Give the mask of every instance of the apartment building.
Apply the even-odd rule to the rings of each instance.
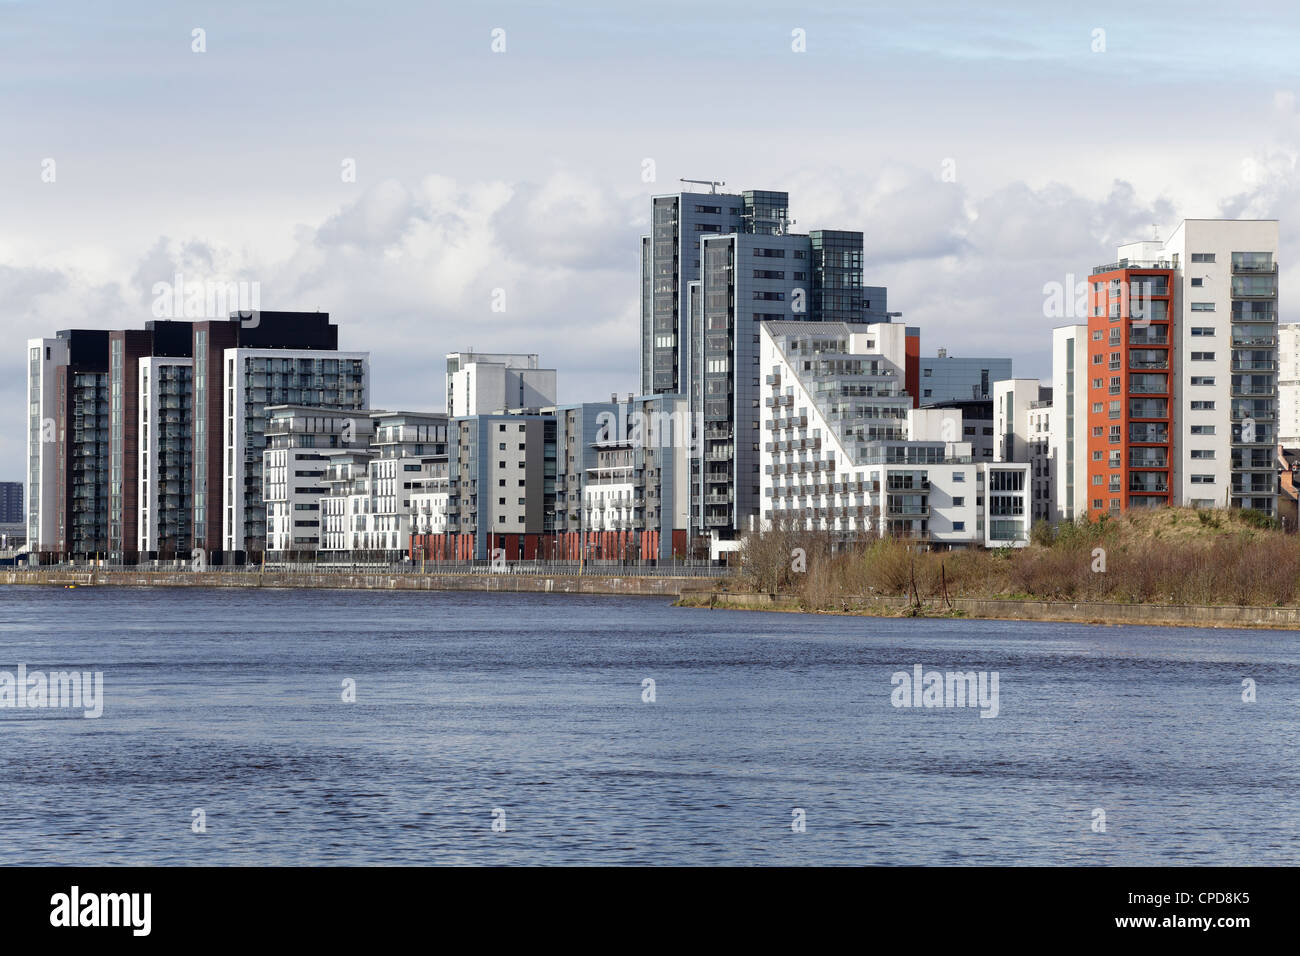
[[[1057,462],[1053,453],[1052,437],[1054,426],[1052,389],[1035,379],[1012,379],[994,383],[994,431],[997,438],[994,454],[995,461],[1027,463],[1030,467],[1030,514],[1032,521],[1056,521],[1056,500]]]
[[[30,339],[27,344],[28,456],[25,494],[29,550],[52,557],[103,558],[108,550],[109,430],[109,332],[97,330],[64,330],[49,338]]]
[[[363,557],[392,561],[411,556],[413,544],[430,518],[428,492],[434,478],[447,478],[449,437],[454,431],[445,413],[377,411],[370,413],[368,448],[338,450],[328,456],[321,479],[327,490],[320,500],[323,559],[348,559]],[[445,500],[441,511],[445,522]]]
[[[374,420],[370,415],[334,413],[314,406],[280,405],[267,407],[266,448],[263,454],[263,496],[266,512],[266,551],[268,560],[311,561],[322,548],[324,540],[322,501],[331,491],[325,476],[335,454],[341,451],[369,449],[374,431]]]
[[[568,559],[580,558],[584,514],[585,488],[590,471],[596,466],[596,447],[598,440],[608,432],[610,417],[617,419],[620,406],[619,395],[613,394],[608,402],[592,402],[562,406],[555,409],[556,427],[555,529],[561,543],[557,548],[557,554]],[[629,394],[624,402],[630,404],[634,398]]]
[[[55,548],[55,506],[60,462],[56,454],[57,448],[55,424],[58,392],[56,381],[60,376],[59,369],[68,364],[71,346],[70,332],[58,337],[29,339],[27,343],[27,393],[29,413],[27,423],[27,462],[24,479],[24,517],[28,546],[33,552],[54,552]]]
[[[1082,413],[1080,403],[1086,395],[1089,336],[1087,324],[1074,324],[1054,328],[1052,340],[1052,387],[1054,412],[1049,440],[1049,455],[1055,463],[1055,502],[1053,520],[1075,520],[1087,511],[1088,424],[1086,415]]]
[[[505,560],[532,560],[551,555],[556,547],[555,505],[557,464],[556,415],[552,412],[482,415],[453,419],[448,427],[445,533],[418,533],[411,538],[409,553],[414,560],[490,560],[495,554]],[[437,491],[428,484],[438,476],[432,471],[422,477],[421,491]]]
[[[253,555],[265,547],[267,529],[262,477],[263,455],[266,448],[267,408],[274,405],[301,404],[336,412],[362,412],[368,410],[369,380],[369,353],[283,347],[239,347],[223,349],[223,385],[222,444],[225,452],[221,460],[223,498],[222,523],[223,550],[231,555],[257,560]]]
[[[222,320],[148,322],[142,330],[69,330],[28,343],[29,420],[27,522],[32,549],[54,557],[96,558],[129,565],[141,559],[186,557],[198,551],[210,562],[237,559],[247,551],[261,551],[266,536],[261,473],[266,405],[295,404],[364,410],[368,384],[368,355],[337,352],[337,329],[323,313],[256,312],[235,314]]]
[[[948,400],[939,402],[922,401],[920,408],[925,409],[939,409],[960,411],[962,425],[960,439],[970,443],[972,447],[972,457],[977,461],[995,461],[995,427],[992,397],[985,399]]]
[[[0,525],[24,525],[23,492],[23,482],[0,482]]]
[[[1278,378],[1279,444],[1289,449],[1300,449],[1300,323],[1287,323],[1278,325],[1278,353],[1279,369]]]
[[[814,230],[802,235],[790,232],[789,193],[754,189],[737,194],[683,193],[652,198],[653,234],[642,238],[642,387],[645,394],[678,393],[687,395],[690,416],[700,433],[691,465],[690,537],[728,540],[757,519],[759,482],[758,375],[759,322],[796,319],[810,321],[888,322],[897,314],[889,312],[885,287],[863,285],[863,234],[856,231]]]
[[[1277,515],[1275,449],[1278,439],[1277,222],[1269,220],[1183,220],[1168,238],[1121,245],[1117,261],[1093,268],[1089,281],[1088,366],[1085,411],[1088,423],[1087,512],[1091,515],[1167,505],[1248,508]]]
[[[143,355],[138,358],[135,410],[136,426],[131,444],[136,447],[134,467],[123,475],[122,509],[124,533],[134,531],[136,557],[148,560],[192,559],[191,511],[193,459],[193,359],[187,356]]]
[[[838,323],[772,322],[763,324],[761,357],[765,384],[761,418],[764,441],[761,524],[785,523],[830,534],[842,542],[889,535],[917,538],[940,546],[1023,546],[1028,540],[1029,465],[973,461],[970,442],[961,441],[961,412],[957,409],[914,409],[903,383],[903,329],[897,326]]]
[[[446,406],[449,417],[458,418],[486,414],[502,413],[514,409],[534,409],[555,405],[557,385],[556,370],[540,368],[538,354],[477,353],[469,351],[448,353],[446,357]]]
[[[596,415],[597,431],[591,442],[581,491],[582,509],[580,528],[587,557],[595,559],[641,560],[665,560],[686,555],[689,496],[689,455],[693,434],[685,396],[664,394],[629,399]]]

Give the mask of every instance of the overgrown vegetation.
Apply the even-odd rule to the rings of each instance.
[[[827,609],[845,597],[907,596],[915,601],[942,605],[947,597],[1010,598],[1164,604],[1290,606],[1300,599],[1300,536],[1283,534],[1268,516],[1250,511],[1156,509],[1110,518],[1057,525],[1035,524],[1029,545],[1024,549],[932,551],[903,540],[884,538],[834,553],[831,535],[782,527],[747,536],[742,547],[742,588],[795,595],[806,610]]]

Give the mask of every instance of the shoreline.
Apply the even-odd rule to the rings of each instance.
[[[796,595],[694,589],[683,592],[674,606],[717,609],[892,618],[908,618],[1036,621],[1116,626],[1141,626],[1300,630],[1300,607],[1276,607],[1220,605],[1163,605],[1023,599],[952,598],[949,605],[924,601],[918,608],[908,597],[881,596],[865,600],[855,594],[830,599],[830,607],[806,610]]]
[[[1015,599],[952,598],[950,604],[922,603],[918,609],[907,597],[845,595],[830,599],[827,608],[808,610],[796,595],[717,590],[707,578],[687,575],[592,574],[434,573],[406,572],[174,571],[93,568],[89,569],[0,570],[0,584],[54,587],[239,587],[281,589],[320,589],[540,593],[671,597],[676,607],[901,618],[1020,620],[1118,626],[1129,625],[1300,630],[1300,607],[1209,605],[1161,605]]]

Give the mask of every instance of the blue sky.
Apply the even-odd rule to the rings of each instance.
[[[151,286],[174,275],[258,281],[264,308],[330,310],[346,347],[372,349],[376,407],[440,407],[443,352],[468,347],[537,351],[559,370],[562,401],[637,389],[637,246],[651,193],[673,191],[680,176],[726,180],[728,187],[789,189],[797,228],[852,228],[866,232],[867,282],[890,286],[891,307],[921,329],[924,353],[1012,354],[1018,374],[1047,374],[1051,321],[1043,315],[1043,286],[1112,258],[1115,244],[1190,217],[1237,215],[1282,219],[1282,302],[1288,301],[1300,197],[1295,184],[1300,13],[1284,4],[1044,5],[683,3],[46,3],[0,0],[0,309],[10,334],[0,386],[0,477],[19,478],[23,451],[22,340],[68,327],[139,326],[150,317]],[[494,288],[507,290],[505,313],[489,309]],[[205,30],[206,53],[191,52],[193,29]],[[356,182],[341,181],[343,160],[356,160]],[[495,28],[505,30],[505,53],[491,51]],[[643,160],[654,160],[657,182],[642,181]],[[55,160],[55,182],[42,182],[43,160]],[[792,51],[793,30],[805,31],[806,51]]]

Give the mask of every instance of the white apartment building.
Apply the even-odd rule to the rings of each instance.
[[[334,552],[384,552],[390,556],[409,555],[412,530],[418,531],[422,498],[434,478],[447,476],[448,420],[444,413],[378,411],[371,413],[372,433],[367,451],[331,455],[323,479],[328,491],[319,501],[324,524],[322,549]],[[445,525],[446,503],[444,498],[441,509]]]
[[[266,540],[266,522],[262,474],[268,406],[288,404],[310,406],[334,412],[368,412],[369,380],[369,353],[321,350],[228,348],[222,353],[225,365],[222,425],[223,441],[222,472],[224,508],[222,518],[223,548],[228,552],[257,550]]]
[[[1300,323],[1288,323],[1278,325],[1278,352],[1279,366],[1278,389],[1279,419],[1279,444],[1290,449],[1300,448]]]
[[[516,409],[534,409],[556,405],[556,370],[540,368],[538,354],[480,353],[470,351],[447,353],[446,360],[447,415],[453,418],[502,413]]]
[[[1085,404],[1087,395],[1089,333],[1087,324],[1074,324],[1054,328],[1052,344],[1052,389],[1054,413],[1049,434],[1049,456],[1055,463],[1054,509],[1052,519],[1071,521],[1086,513],[1088,505],[1088,423]]]
[[[444,535],[450,530],[448,515],[450,482],[449,477],[449,462],[432,462],[425,473],[413,478],[410,498],[411,534]]]
[[[1252,508],[1276,515],[1275,449],[1278,439],[1277,221],[1188,219],[1181,222],[1157,250],[1150,242],[1120,247],[1120,258],[1169,259],[1175,271],[1172,371],[1177,414],[1174,423],[1173,504]]]
[[[296,556],[301,560],[312,560],[322,544],[322,523],[321,500],[329,491],[324,475],[334,454],[350,447],[363,449],[369,447],[373,431],[373,419],[365,413],[350,416],[310,406],[274,406],[267,409],[267,449],[264,453],[263,482],[267,521],[267,551],[276,557]]]
[[[1056,462],[1052,449],[1053,417],[1052,389],[1035,379],[1012,379],[994,383],[994,399],[995,461],[1026,463],[1030,466],[1031,494],[1031,521],[1054,520],[1056,504]]]
[[[339,558],[346,557],[348,552],[359,550],[364,539],[371,507],[369,464],[375,453],[368,448],[335,452],[330,457],[322,479],[328,492],[320,498],[321,538],[319,549],[322,558],[332,557]]]
[[[33,552],[54,549],[56,536],[55,519],[55,501],[57,478],[55,422],[57,411],[56,368],[69,362],[69,342],[61,337],[28,339],[27,387],[28,409],[27,435],[28,453],[24,492],[24,505],[28,548]]]
[[[768,322],[761,325],[760,360],[765,383],[760,422],[763,439],[760,518],[764,526],[788,521],[806,529],[830,532],[843,540],[893,535],[915,537],[942,546],[1024,546],[1028,539],[1029,464],[974,462],[970,442],[961,441],[962,419],[959,409],[914,409],[903,387],[902,356],[890,354],[889,345],[901,327],[820,322]]]

